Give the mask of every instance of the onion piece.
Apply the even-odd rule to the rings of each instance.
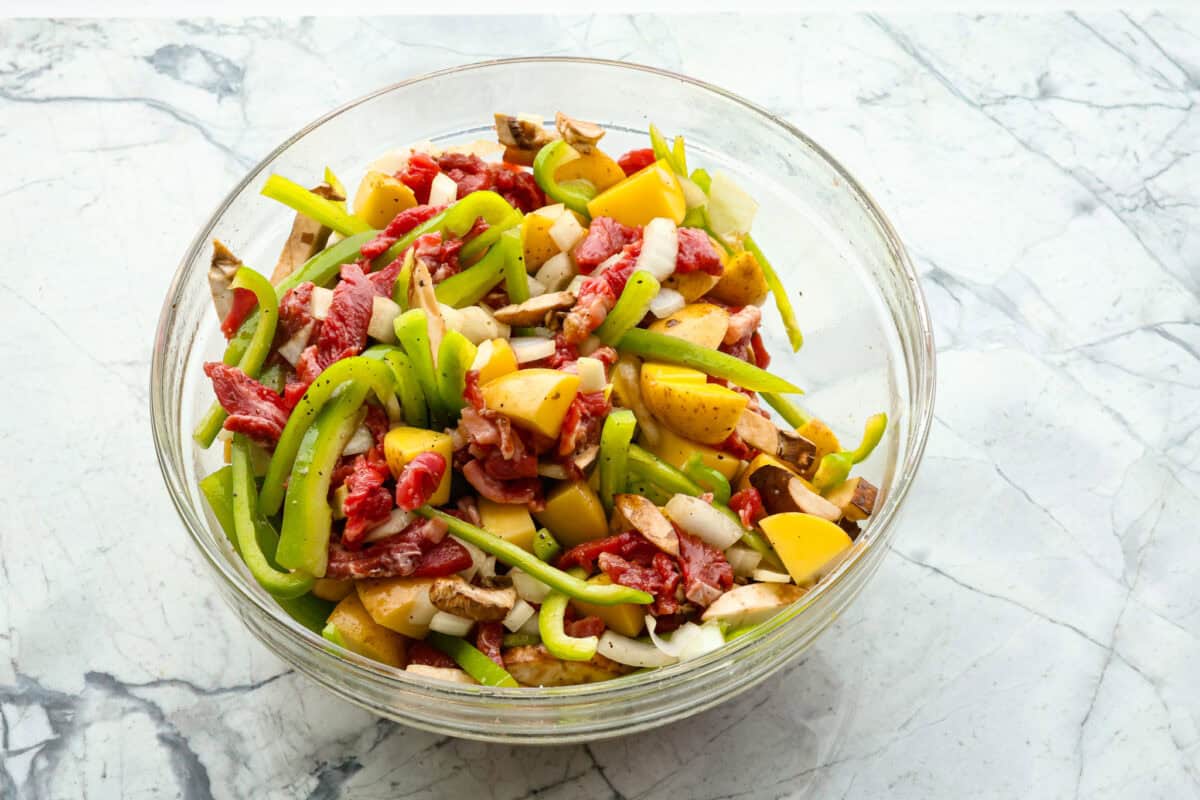
[[[560,252],[549,259],[538,269],[534,276],[537,281],[545,286],[547,291],[558,291],[571,282],[576,273],[575,269],[568,254],[564,252]]]
[[[355,455],[367,452],[375,443],[374,437],[369,429],[364,425],[360,425],[355,431],[343,449],[342,453],[344,456]]]
[[[735,575],[741,577],[751,577],[757,568],[762,559],[762,554],[748,547],[736,543],[725,551],[726,558],[732,568]]]
[[[416,518],[414,513],[395,508],[385,521],[368,531],[364,539],[365,542],[372,542],[401,532]]]
[[[709,194],[708,213],[712,229],[719,236],[739,236],[749,233],[759,205],[727,174],[718,170],[713,176]]]
[[[428,205],[446,205],[454,202],[457,198],[458,186],[448,175],[439,172],[433,179],[430,190]]]
[[[565,205],[561,203],[554,203],[532,211],[531,213],[550,220],[557,220],[566,210]]]
[[[314,287],[312,291],[310,307],[310,312],[312,317],[317,320],[322,321],[326,319],[333,297],[333,290],[323,287]]]
[[[615,662],[634,667],[661,667],[676,663],[678,658],[667,654],[654,644],[640,641],[607,630],[600,636],[597,652]]]
[[[457,310],[460,324],[459,331],[472,343],[480,346],[488,340],[499,338],[507,338],[510,334],[510,326],[495,319],[494,315],[485,307],[476,305],[463,308]]]
[[[389,298],[376,295],[373,299],[372,313],[368,325],[368,336],[383,343],[392,343],[396,341],[394,322],[401,312],[400,306]]]
[[[657,318],[662,319],[686,307],[686,300],[682,294],[672,288],[662,287],[649,304],[649,311]]]
[[[665,505],[664,510],[668,517],[685,531],[701,539],[712,547],[724,551],[741,539],[743,532],[741,527],[702,499],[681,494],[677,494]]]
[[[471,582],[489,557],[485,552],[476,546],[458,537],[451,534],[450,537],[456,541],[467,550],[472,560],[471,566],[465,568],[457,573],[467,581]]]
[[[550,587],[542,582],[518,569],[514,568],[509,573],[512,583],[520,598],[530,603],[542,604],[551,591]]]
[[[546,294],[547,290],[546,286],[539,281],[535,276],[527,276],[526,280],[530,297],[536,297]]]
[[[602,391],[607,384],[606,373],[603,363],[597,359],[585,356],[577,360],[576,364],[580,379],[578,391],[582,393],[589,393]]]
[[[463,310],[457,309],[453,307],[439,302],[437,306],[440,315],[446,329],[462,332],[464,324]]]
[[[708,201],[708,197],[700,187],[688,177],[680,175],[676,176],[684,195],[687,208],[691,209],[707,205]]]
[[[675,271],[678,248],[678,232],[674,222],[666,218],[656,217],[644,226],[642,248],[634,269],[647,271],[661,283]]]
[[[462,637],[468,633],[474,624],[473,620],[438,610],[429,623],[429,629],[446,635]]]
[[[573,213],[562,213],[550,227],[548,234],[560,251],[567,252],[586,235],[586,231]]]
[[[301,354],[308,344],[315,326],[315,322],[309,322],[303,327],[291,338],[277,349],[278,354],[289,363],[295,366]]]
[[[556,347],[553,339],[537,337],[513,337],[509,341],[519,364],[548,358],[554,354]]]
[[[515,632],[521,628],[530,618],[536,614],[536,609],[523,599],[518,599],[508,614],[501,623],[511,632]]]
[[[565,290],[578,297],[582,286],[586,278],[582,275],[576,275],[567,286]]]
[[[789,574],[776,572],[771,570],[763,569],[754,569],[751,576],[756,581],[764,583],[779,583],[783,584],[792,583],[792,579]]]

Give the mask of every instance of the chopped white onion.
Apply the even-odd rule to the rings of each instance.
[[[527,284],[530,296],[531,297],[536,297],[545,294],[547,290],[545,286],[534,276],[527,276]]]
[[[759,205],[727,174],[718,170],[713,176],[709,194],[708,213],[712,229],[718,236],[741,235],[749,233]]]
[[[446,635],[462,637],[468,633],[474,624],[473,620],[438,610],[434,615],[429,624],[429,629]]]
[[[603,390],[607,382],[605,367],[603,363],[597,359],[589,357],[581,357],[576,363],[580,379],[578,391],[584,393],[598,392]]]
[[[415,518],[414,513],[395,508],[387,519],[379,525],[369,530],[366,535],[365,541],[372,542],[400,532],[410,524]]]
[[[531,603],[541,604],[551,591],[550,587],[537,579],[518,569],[514,568],[510,571],[509,575],[512,580],[513,585],[521,599]]]
[[[488,339],[479,343],[477,348],[475,357],[470,367],[470,370],[481,371],[491,360],[493,356],[495,345],[492,340]]]
[[[464,322],[463,311],[442,303],[437,303],[440,314],[447,329],[461,332]]]
[[[367,452],[375,443],[374,437],[369,429],[364,425],[360,425],[355,431],[343,449],[343,455],[356,455]]]
[[[537,614],[533,614],[515,633],[519,633],[537,637],[540,639],[539,619]]]
[[[579,222],[574,213],[563,213],[555,221],[549,229],[548,234],[560,251],[567,252],[586,235],[586,230]]]
[[[750,577],[757,568],[763,557],[760,553],[746,546],[735,544],[725,551],[726,559],[732,568],[735,575],[741,577]]]
[[[689,209],[703,206],[708,203],[708,197],[700,187],[689,178],[682,176],[677,176],[677,179],[682,189],[685,199],[686,204]]]
[[[486,307],[475,305],[458,309],[460,326],[459,331],[474,344],[481,345],[488,340],[499,338],[507,338],[510,333],[510,326],[498,321]]]
[[[537,326],[532,329],[534,336],[538,338],[550,339],[554,339],[554,333],[549,328],[542,326]]]
[[[454,180],[444,173],[439,172],[434,178],[431,184],[428,205],[446,205],[454,202],[457,198],[458,187]]]
[[[390,176],[406,170],[412,150],[408,148],[399,148],[388,151],[367,165],[366,172],[379,172]]]
[[[294,366],[298,361],[301,354],[308,345],[315,323],[310,321],[286,342],[278,348],[279,355]]]
[[[502,623],[510,632],[515,632],[521,628],[528,620],[536,614],[536,609],[523,599],[518,599]]]
[[[391,343],[396,341],[394,322],[401,312],[400,306],[389,298],[376,295],[373,299],[372,313],[368,326],[368,335],[375,340],[385,343]]]
[[[570,477],[565,468],[561,465],[553,462],[539,461],[537,468],[537,473],[540,477],[544,477],[557,480],[566,480]]]
[[[531,213],[546,219],[557,220],[566,210],[565,205],[561,203],[555,203],[535,210]]]
[[[537,281],[545,286],[547,291],[559,291],[572,280],[576,271],[569,255],[564,252],[560,252],[546,261],[537,271],[534,276]]]
[[[686,306],[686,301],[683,295],[674,289],[663,287],[649,303],[649,310],[655,317],[662,319],[680,310]]]
[[[678,628],[668,640],[656,634],[656,621],[652,616],[646,615],[646,623],[651,639],[660,651],[681,661],[698,657],[721,647],[726,642],[717,623],[707,623],[702,626],[689,622]]]
[[[643,245],[636,263],[636,269],[646,271],[662,282],[675,271],[678,247],[678,232],[673,220],[656,216],[643,228]]]
[[[553,339],[537,337],[513,337],[509,341],[519,364],[540,360],[554,355],[556,347]]]
[[[497,559],[493,556],[488,555],[479,566],[478,571],[478,576],[486,580],[492,579],[496,577],[496,567]]]
[[[578,297],[582,285],[586,279],[586,276],[580,275],[576,275],[566,287],[566,291]]]
[[[600,636],[597,652],[615,662],[630,666],[643,668],[667,666],[677,662],[678,658],[667,654],[654,644],[640,641],[607,630]]]
[[[317,320],[324,321],[328,314],[329,308],[333,298],[333,290],[322,287],[314,287],[312,291],[310,310],[312,317]]]
[[[593,335],[589,335],[579,346],[580,355],[588,356],[597,351],[600,347],[604,346],[603,342],[597,337]]]
[[[454,535],[449,536],[456,541],[467,550],[472,560],[472,565],[456,573],[469,582],[473,580],[475,576],[481,569],[488,556],[485,552],[476,546]]]
[[[766,583],[780,583],[785,584],[793,582],[791,576],[785,573],[781,573],[765,569],[756,569],[752,572],[752,576],[755,581]]]
[[[720,550],[726,550],[741,538],[743,531],[739,525],[702,499],[681,494],[675,494],[665,506],[664,510],[669,518],[687,532],[701,539],[710,545]]]

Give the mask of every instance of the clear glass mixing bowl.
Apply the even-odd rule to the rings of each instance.
[[[528,743],[560,743],[630,734],[698,713],[755,685],[798,656],[849,604],[875,572],[895,532],[897,515],[919,464],[933,413],[935,356],[928,313],[913,268],[891,225],[857,181],[828,154],[794,127],[738,96],[676,74],[614,62],[578,59],[513,59],[464,66],[396,84],[335,110],[297,133],[256,166],[233,190],[190,243],[167,294],[156,334],[151,380],[152,426],[163,477],[187,532],[211,569],[222,595],[246,625],[272,652],[331,691],[371,711],[416,727],[465,738]],[[764,330],[774,370],[809,390],[804,403],[848,438],[856,438],[867,415],[884,409],[891,420],[886,437],[863,471],[881,490],[876,512],[848,558],[804,599],[755,631],[700,659],[606,683],[547,689],[501,689],[448,684],[416,677],[338,649],[293,621],[254,582],[222,535],[197,489],[197,479],[219,465],[219,448],[201,452],[189,433],[213,395],[200,365],[218,358],[223,346],[205,280],[211,239],[220,238],[248,263],[268,268],[290,228],[291,213],[257,194],[266,176],[274,172],[312,183],[326,164],[353,186],[370,160],[390,149],[421,140],[449,143],[492,137],[491,114],[498,110],[539,113],[550,119],[559,109],[606,127],[605,150],[615,155],[647,144],[648,122],[686,138],[690,165],[728,170],[760,202],[754,234],[788,286],[807,339],[800,353],[791,354],[773,305],[766,305]]]

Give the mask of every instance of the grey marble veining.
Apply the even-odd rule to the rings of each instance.
[[[1200,795],[1200,529],[1200,17],[1135,13],[1030,16],[591,17],[0,23],[0,218],[6,221],[0,274],[1,480],[7,499],[0,528],[0,796],[28,798],[741,797],[1180,797]],[[753,692],[690,721],[637,737],[557,749],[499,747],[436,737],[375,719],[323,693],[267,655],[218,600],[162,489],[149,437],[146,385],[153,327],[172,269],[195,229],[244,170],[294,129],[336,104],[402,77],[483,58],[525,54],[587,54],[663,65],[726,86],[788,117],[841,159],[889,212],[923,275],[940,349],[937,424],[894,551],[868,591],[798,664]]]

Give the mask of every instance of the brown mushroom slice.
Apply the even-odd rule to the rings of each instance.
[[[770,420],[747,408],[738,421],[735,431],[742,440],[752,447],[794,465],[802,473],[806,471],[816,458],[816,445],[798,434],[779,429]]]
[[[556,128],[560,136],[577,151],[582,154],[591,153],[600,139],[605,135],[605,130],[595,123],[572,118],[558,111],[555,116]]]
[[[516,603],[517,595],[514,588],[485,588],[472,585],[458,576],[449,576],[436,579],[430,589],[430,601],[436,608],[449,614],[477,621],[501,621],[506,617]]]
[[[750,482],[760,493],[764,507],[770,515],[792,512],[801,512],[835,522],[843,516],[841,509],[828,500],[805,486],[803,481],[787,470],[779,467],[767,465],[755,471],[750,477]]]
[[[571,308],[575,303],[575,297],[570,292],[560,291],[533,297],[519,304],[510,304],[495,311],[493,315],[497,321],[511,326],[531,326],[540,325],[551,312]]]
[[[856,477],[845,481],[828,491],[826,495],[827,500],[840,508],[845,518],[854,522],[859,522],[870,516],[873,511],[877,498],[878,488],[862,477]]]
[[[531,166],[539,150],[545,145],[557,139],[559,134],[547,131],[542,125],[539,119],[524,115],[510,115],[495,113],[494,119],[499,143],[505,146],[503,160],[509,163]]]
[[[609,680],[632,672],[634,668],[619,664],[599,654],[586,661],[566,661],[552,656],[543,644],[511,648],[503,652],[504,668],[521,684],[527,686],[564,686]]]
[[[587,470],[595,461],[598,456],[600,450],[599,443],[586,448],[575,456],[573,460],[577,469],[582,472]]]
[[[678,536],[673,525],[652,501],[640,495],[630,494],[617,494],[614,503],[617,510],[638,532],[665,553],[678,557],[680,552]]]
[[[319,252],[325,248],[332,231],[317,221],[302,213],[297,213],[287,240],[282,249],[270,279],[273,284],[277,284]],[[338,192],[328,185],[323,183],[310,190],[316,195],[335,202],[346,200]]]
[[[421,260],[414,258],[412,247],[406,256],[406,265],[410,258],[413,264],[409,291],[409,308],[420,307],[426,312],[430,347],[434,367],[438,367],[438,357],[442,340],[445,334],[446,326],[435,292],[435,286],[428,268]]]
[[[231,310],[234,296],[231,285],[238,269],[244,263],[238,258],[219,239],[213,239],[213,249],[208,276],[211,296],[219,319],[224,320]]]

